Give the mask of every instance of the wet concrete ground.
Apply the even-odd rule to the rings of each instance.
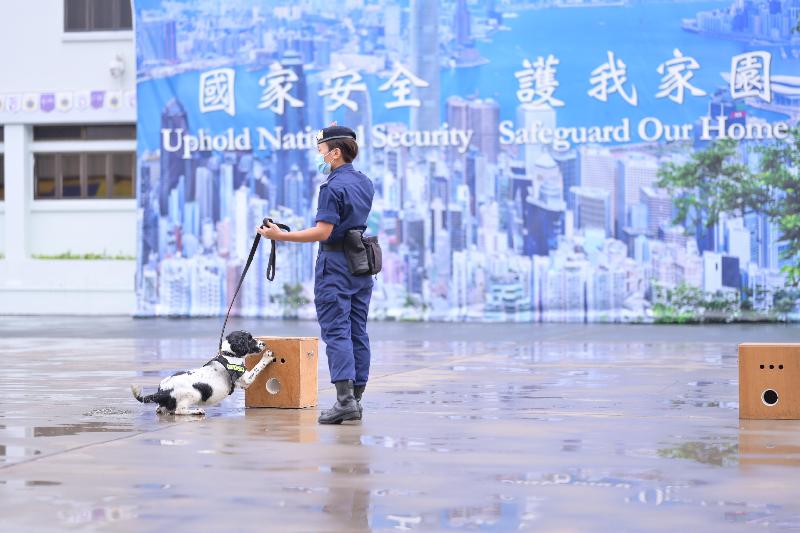
[[[365,417],[360,425],[317,426],[317,410],[245,410],[241,390],[202,418],[159,417],[130,397],[130,382],[153,386],[172,371],[201,365],[215,349],[218,321],[0,317],[0,530],[41,531],[73,529],[138,531],[387,531],[391,530],[564,531],[703,531],[800,529],[800,421],[739,422],[736,342],[799,340],[800,326],[659,327],[591,326],[373,325],[373,376],[364,398]],[[232,326],[270,335],[317,334],[314,323],[239,321]],[[326,407],[334,400],[323,357],[320,363],[320,405]]]

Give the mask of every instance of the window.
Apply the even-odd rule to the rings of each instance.
[[[5,169],[4,168],[4,156],[2,151],[0,151],[0,201],[4,201],[4,194],[5,190],[4,176]],[[4,142],[4,130],[2,126],[0,126],[0,143]]]
[[[111,184],[111,196],[115,198],[135,198],[135,193],[133,187],[135,170],[134,165],[135,158],[132,153],[120,153],[111,158],[112,177]]]
[[[63,198],[79,198],[82,196],[81,185],[81,171],[80,167],[81,159],[81,154],[62,154],[60,159],[61,167],[61,194]]]
[[[39,199],[112,199],[135,198],[135,168],[136,160],[134,152],[136,133],[136,126],[132,124],[78,124],[74,125],[45,125],[33,127],[34,175],[34,198]]]
[[[136,140],[136,129],[135,125],[125,124],[104,124],[102,125],[66,125],[44,126],[34,126],[33,131],[33,141],[70,140]]]
[[[132,30],[131,0],[64,0],[64,31],[71,32],[111,31]]]
[[[134,152],[100,152],[82,153],[73,152],[69,153],[38,153],[34,155],[35,199],[72,199],[105,198],[123,199],[135,197],[135,156]]]

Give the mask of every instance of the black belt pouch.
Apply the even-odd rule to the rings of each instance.
[[[349,269],[352,274],[358,276],[370,274],[370,267],[366,248],[362,239],[363,229],[351,229],[346,232],[344,239],[344,250],[347,260]]]

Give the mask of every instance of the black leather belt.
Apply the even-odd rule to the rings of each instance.
[[[335,243],[321,243],[321,251],[340,251],[338,252],[344,251],[344,247],[343,242],[339,242]]]

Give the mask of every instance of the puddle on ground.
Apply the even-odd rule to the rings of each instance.
[[[666,400],[661,402],[669,405],[670,409],[679,410],[688,406],[700,408],[710,408],[730,410],[738,410],[739,406],[738,401],[703,400],[692,399],[682,396],[678,399]]]
[[[69,424],[46,426],[10,425],[0,425],[0,438],[6,437],[15,438],[25,438],[54,437],[76,435],[84,433],[107,432],[129,432],[134,430],[130,424],[99,422],[81,422]]]
[[[625,474],[608,472],[604,473],[594,473],[588,470],[577,469],[561,472],[537,474],[532,472],[522,474],[500,475],[495,479],[510,486],[543,487],[555,486],[568,487],[588,487],[618,493],[625,504],[659,507],[664,506],[681,506],[701,508],[719,508],[721,520],[775,525],[777,518],[775,513],[784,510],[782,506],[762,500],[769,498],[767,494],[761,496],[755,501],[698,498],[692,496],[692,489],[709,485],[708,481],[696,479],[681,480],[671,479],[655,471]],[[781,524],[790,524],[794,529],[800,525],[800,519],[795,521],[790,518],[780,517]]]
[[[133,487],[137,489],[152,490],[165,490],[171,488],[171,484],[147,483],[134,484]]]
[[[0,480],[0,485],[5,485],[13,488],[22,486],[27,487],[36,487],[57,486],[62,485],[62,482],[45,480],[22,480],[14,479],[12,480]]]
[[[83,416],[125,416],[133,414],[133,412],[129,410],[124,409],[120,409],[112,407],[105,407],[101,408],[95,408],[88,412],[83,414]]]
[[[147,445],[164,446],[185,446],[190,444],[190,441],[186,440],[176,439],[143,439],[141,442]]]
[[[496,495],[483,504],[452,506],[421,513],[393,512],[389,504],[381,501],[369,502],[369,493],[365,497],[354,493],[353,502],[350,508],[352,518],[366,520],[374,530],[442,530],[459,529],[487,531],[512,531],[526,529],[534,524],[540,517],[539,508],[545,500],[535,496],[516,498],[512,496]]]
[[[76,435],[85,433],[108,432],[131,432],[133,430],[129,424],[111,424],[104,422],[82,422],[84,423],[50,426],[33,426],[33,437],[54,437],[72,435]]]
[[[76,505],[71,509],[59,511],[58,516],[61,521],[68,525],[77,525],[101,522],[118,522],[132,519],[137,517],[136,508],[132,506],[80,506]]]
[[[378,435],[362,435],[360,438],[360,444],[367,446],[373,446],[385,448],[402,449],[441,453],[462,452],[460,451],[469,452],[475,450],[475,444],[478,438],[474,436],[458,435],[451,437],[438,437],[420,438],[398,437]]]
[[[671,459],[687,459],[699,463],[713,466],[724,467],[735,465],[738,457],[738,445],[733,442],[723,440],[711,441],[713,442],[699,441],[694,441],[682,442],[674,446],[661,448],[657,452],[659,457]]]
[[[39,455],[43,452],[40,450],[25,446],[7,445],[0,444],[0,463],[10,463],[27,458]]]

